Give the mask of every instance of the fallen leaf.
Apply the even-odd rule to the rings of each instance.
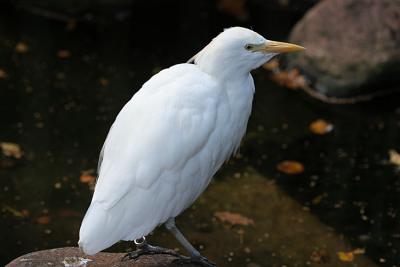
[[[400,166],[400,155],[396,150],[392,149],[388,151],[389,155],[389,161],[392,165],[393,164],[397,166]]]
[[[6,79],[8,76],[5,70],[1,69],[0,70],[0,79]]]
[[[295,69],[293,69],[289,71],[282,71],[274,73],[271,77],[273,81],[274,81],[280,85],[283,86],[293,89],[303,88],[307,86],[307,82],[305,77],[304,76],[300,74],[299,70]]]
[[[25,218],[29,216],[29,211],[24,209],[24,210],[19,211],[14,208],[11,208],[13,207],[7,205],[3,205],[3,209],[13,214],[13,216],[23,218]]]
[[[288,160],[280,162],[277,166],[277,169],[282,172],[288,174],[299,174],[305,171],[303,170],[305,169],[303,164],[297,161]]]
[[[89,183],[94,182],[96,178],[92,175],[88,174],[81,174],[80,178],[80,182],[85,183]]]
[[[43,216],[38,217],[36,220],[37,223],[41,225],[45,225],[49,224],[51,220],[51,216],[47,215],[43,215]]]
[[[60,50],[57,52],[57,56],[62,59],[66,59],[70,58],[71,54],[72,53],[68,50],[62,49],[64,50]]]
[[[7,157],[12,157],[16,159],[18,159],[22,158],[23,154],[23,153],[19,145],[14,143],[6,142],[0,142],[0,148],[3,155]]]
[[[322,119],[318,119],[318,120],[313,121],[309,126],[310,131],[315,134],[322,135],[326,134],[332,131],[334,127],[332,126],[334,125]]]
[[[27,44],[23,42],[18,42],[15,47],[15,51],[16,53],[20,53],[20,54],[28,52],[29,49]]]
[[[240,214],[226,211],[221,211],[223,212],[216,212],[215,211],[214,216],[222,222],[226,222],[232,225],[241,225],[246,226],[255,224],[254,223],[254,221]]]
[[[356,256],[357,255],[365,254],[365,249],[363,248],[357,248],[353,250],[353,252]]]
[[[354,255],[352,251],[350,252],[338,252],[337,254],[339,259],[344,262],[352,262],[354,259]]]

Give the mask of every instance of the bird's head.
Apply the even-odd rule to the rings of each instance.
[[[238,27],[233,27],[225,30],[216,37],[202,50],[191,59],[204,71],[212,75],[219,76],[231,76],[246,74],[262,65],[276,55],[282,53],[300,51],[306,48],[293,44],[268,40],[259,34],[249,29]]]

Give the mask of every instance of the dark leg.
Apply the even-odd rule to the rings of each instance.
[[[126,254],[122,259],[121,261],[131,260],[135,260],[139,258],[139,257],[143,255],[164,254],[171,255],[181,259],[181,255],[172,250],[156,246],[149,245],[146,241],[145,237],[140,238],[142,239],[138,239],[134,240],[137,249],[136,250]]]
[[[202,256],[201,255],[198,250],[195,249],[184,236],[176,226],[175,223],[175,218],[169,218],[165,224],[166,228],[173,234],[178,241],[190,254],[190,259],[184,258],[177,259],[178,262],[183,263],[198,263],[200,266],[215,267],[216,265],[208,260],[208,259]]]

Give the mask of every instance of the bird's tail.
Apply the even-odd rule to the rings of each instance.
[[[79,234],[80,239],[78,243],[80,248],[84,251],[85,254],[92,255],[97,253],[102,250],[106,249],[121,239],[119,228],[119,221],[122,217],[117,214],[112,214],[113,216],[103,207],[98,203],[92,202],[82,222]]]

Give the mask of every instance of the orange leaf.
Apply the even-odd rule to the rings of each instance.
[[[354,259],[354,255],[352,251],[350,252],[338,252],[337,254],[339,259],[344,262],[352,262]]]
[[[333,126],[332,124],[322,119],[318,119],[311,123],[309,126],[310,131],[315,134],[322,135],[326,134],[332,131],[334,127]]]
[[[80,182],[85,183],[90,183],[94,182],[96,178],[92,175],[83,173],[84,174],[81,174],[80,178]]]
[[[303,172],[304,172],[304,165],[301,163],[297,161],[296,161],[287,160],[282,162],[277,165],[277,169],[282,172],[288,174],[299,174]]]
[[[227,211],[222,211],[224,212],[215,212],[214,215],[217,218],[222,222],[226,222],[232,225],[241,225],[246,226],[255,224],[254,223],[254,221],[240,214],[236,213],[232,213]]]

